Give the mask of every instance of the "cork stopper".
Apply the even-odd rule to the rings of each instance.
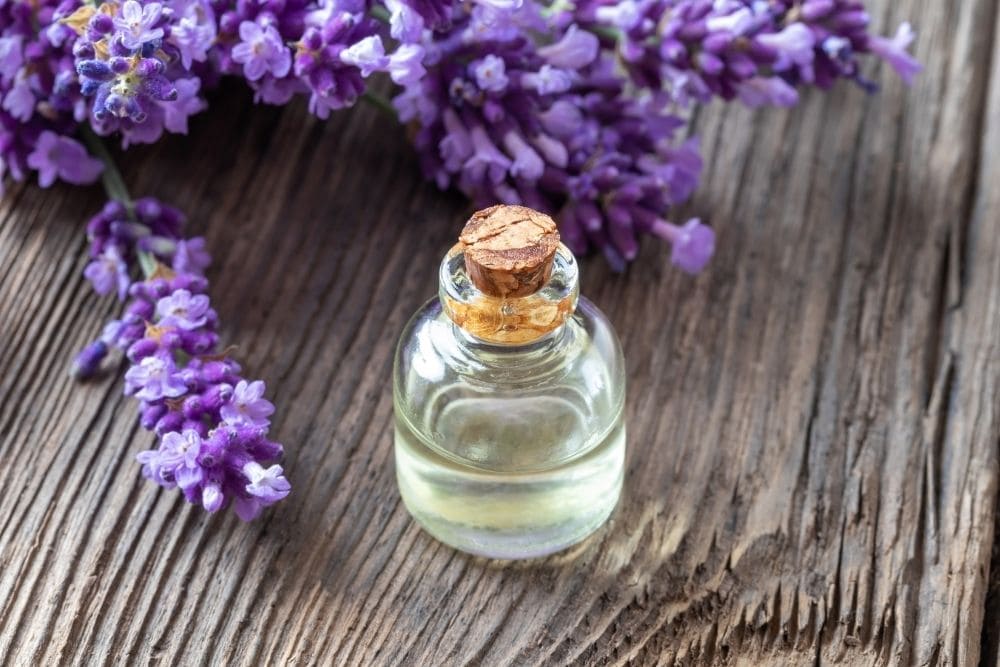
[[[503,298],[525,297],[539,291],[551,276],[553,262],[560,240],[555,222],[549,216],[526,207],[513,205],[498,205],[477,212],[468,220],[459,238],[459,245],[464,252],[466,271],[477,288],[487,295]]]

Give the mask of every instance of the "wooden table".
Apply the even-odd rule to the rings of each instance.
[[[67,362],[118,308],[93,294],[80,275],[86,260],[83,222],[103,201],[97,189],[12,187],[0,208],[0,656],[14,664],[92,663],[107,658],[129,663],[422,665],[603,663],[956,664],[997,663],[1000,593],[988,586],[997,507],[997,449],[1000,433],[1000,53],[997,0],[930,1],[871,2],[874,21],[886,31],[908,16],[920,30],[917,52],[928,68],[911,91],[880,69],[883,92],[872,98],[845,84],[828,95],[810,94],[791,113],[711,107],[696,118],[708,165],[707,177],[690,209],[711,219],[719,233],[719,254],[708,272],[694,280],[668,267],[666,246],[649,240],[626,275],[612,275],[599,257],[584,260],[584,291],[608,313],[622,335],[629,371],[627,493],[611,524],[578,549],[540,562],[504,565],[458,554],[422,534],[399,502],[392,464],[390,370],[394,341],[410,313],[436,290],[436,265],[469,211],[461,199],[423,184],[401,128],[367,107],[316,122],[298,104],[284,110],[253,106],[239,85],[229,85],[188,135],[128,152],[128,185],[184,207],[219,259],[210,274],[225,333],[253,375],[266,379],[277,405],[274,433],[285,444],[294,494],[255,523],[245,525],[228,512],[211,517],[141,479],[134,455],[154,440],[136,425],[134,401],[122,397],[121,367],[81,387],[66,377]]]

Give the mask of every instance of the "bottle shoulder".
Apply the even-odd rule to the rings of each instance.
[[[527,345],[511,346],[495,345],[478,341],[463,332],[445,313],[438,298],[431,299],[414,314],[401,335],[395,356],[394,381],[397,391],[405,390],[415,379],[428,384],[457,382],[499,391],[540,390],[547,386],[578,383],[596,393],[621,394],[609,398],[624,400],[624,360],[619,339],[608,319],[592,302],[581,296],[574,312],[562,327],[543,339]]]

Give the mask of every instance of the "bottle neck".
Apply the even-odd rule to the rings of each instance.
[[[575,310],[579,293],[579,275],[576,260],[569,249],[560,244],[555,256],[551,277],[537,292],[523,297],[504,298],[487,295],[477,288],[467,274],[462,248],[457,245],[451,249],[442,261],[439,274],[439,295],[445,313],[462,331],[476,340],[495,345],[516,346],[534,343],[559,330]]]

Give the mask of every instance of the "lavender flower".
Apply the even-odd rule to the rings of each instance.
[[[509,80],[505,71],[505,63],[503,59],[493,54],[488,54],[483,58],[474,62],[470,67],[473,76],[478,87],[482,90],[492,92],[501,92],[507,87]]]
[[[10,175],[14,180],[23,180],[33,171],[40,169],[39,182],[47,186],[59,178],[67,178],[76,183],[89,183],[97,177],[99,170],[71,136],[76,123],[85,115],[83,100],[75,83],[72,54],[72,42],[66,38],[73,31],[58,21],[72,3],[59,0],[39,0],[33,3],[13,2],[0,5],[0,97],[3,109],[0,113],[0,178]]]
[[[220,415],[226,423],[238,426],[243,425],[262,426],[269,423],[268,418],[274,411],[274,406],[263,397],[265,386],[261,380],[249,383],[242,379],[234,388],[232,399],[221,408]]]
[[[177,94],[175,99],[163,102],[158,105],[162,115],[162,126],[169,132],[180,134],[187,134],[189,117],[199,113],[208,106],[199,96],[201,81],[196,77],[174,79],[173,84]]]
[[[125,301],[131,282],[127,265],[122,256],[120,249],[115,244],[109,244],[102,253],[85,268],[84,275],[92,284],[96,292],[102,296],[116,291],[120,300]]]
[[[551,66],[568,69],[575,69],[589,65],[597,58],[601,44],[595,34],[579,29],[574,23],[557,42],[538,48],[538,54],[548,62]]]
[[[156,58],[137,58],[127,53],[120,53],[106,61],[95,59],[80,61],[76,67],[83,82],[82,89],[85,95],[95,94],[93,116],[98,123],[126,119],[136,124],[141,124],[147,119],[158,102],[176,100],[178,93],[171,81],[163,75],[165,65]]]
[[[103,168],[101,162],[88,156],[83,146],[73,139],[46,130],[41,133],[32,151],[27,157],[27,165],[38,172],[39,185],[44,188],[51,186],[57,177],[72,184],[85,184],[93,182],[100,174]]]
[[[184,395],[187,391],[186,383],[179,373],[172,359],[166,356],[149,356],[142,359],[140,363],[129,369],[125,376],[126,388],[126,394],[134,394],[137,398],[147,401],[154,401],[164,398],[174,398]]]
[[[200,237],[177,241],[174,254],[172,268],[179,273],[189,273],[201,276],[210,263],[211,259],[205,247],[205,239]]]
[[[357,67],[361,72],[362,77],[367,77],[376,71],[384,70],[388,66],[389,60],[385,55],[384,49],[380,38],[376,34],[363,39],[340,52],[340,60],[345,63]]]
[[[138,49],[148,42],[161,39],[165,33],[163,27],[158,26],[163,8],[161,4],[156,2],[149,3],[144,6],[135,0],[126,0],[121,6],[119,14],[113,18],[113,24],[121,38],[123,45],[129,49]]]
[[[33,114],[36,103],[36,98],[28,82],[24,78],[17,81],[3,98],[3,109],[7,111],[14,118],[22,122],[27,122]]]
[[[0,77],[7,82],[11,81],[20,68],[24,61],[23,51],[25,36],[20,34],[14,34],[12,35],[0,37]]]
[[[424,21],[420,14],[409,5],[399,0],[385,0],[384,4],[390,15],[390,35],[395,39],[405,44],[417,42],[421,37],[424,27]]]
[[[208,58],[209,51],[217,37],[218,28],[215,15],[210,4],[202,0],[196,0],[189,3],[178,15],[176,21],[171,27],[169,39],[169,43],[177,49],[183,69],[190,71],[195,62],[205,62]]]
[[[257,499],[259,503],[273,503],[286,497],[290,491],[290,485],[283,476],[283,468],[279,465],[273,465],[266,469],[254,460],[245,464],[243,470],[250,482],[246,487],[246,491]]]
[[[232,57],[234,61],[243,65],[243,73],[249,81],[258,81],[267,73],[279,78],[285,76],[291,68],[291,55],[274,26],[268,25],[263,26],[251,21],[245,21],[240,24],[239,34],[242,41],[232,49]]]
[[[423,77],[426,72],[422,62],[424,57],[424,50],[421,46],[414,44],[402,44],[388,60],[388,72],[395,83],[405,86],[415,84]]]
[[[914,77],[922,70],[922,66],[908,53],[907,49],[916,37],[909,22],[903,22],[892,39],[875,36],[868,37],[868,47],[870,51],[883,59],[890,64],[907,84],[912,84]]]
[[[699,219],[695,218],[679,227],[664,220],[658,220],[654,222],[650,231],[654,234],[672,243],[672,263],[687,273],[694,274],[700,273],[714,254],[715,244],[715,234],[710,228],[702,224]]]
[[[211,313],[208,296],[202,294],[193,295],[186,289],[178,289],[173,293],[158,300],[156,307],[156,312],[160,326],[170,326],[187,331],[199,329],[205,325]]]

